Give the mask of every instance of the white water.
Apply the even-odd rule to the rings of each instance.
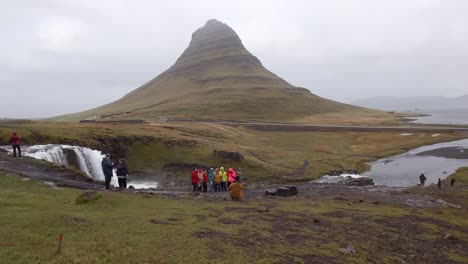
[[[338,176],[326,175],[325,175],[316,180],[315,180],[311,182],[318,183],[336,183],[340,182],[344,180],[348,177],[354,178],[358,178],[365,177],[357,174],[349,174],[345,173]]]
[[[99,181],[104,181],[105,179],[102,169],[101,163],[104,156],[101,151],[78,146],[50,144],[46,145],[22,146],[22,151],[23,155],[37,159],[44,160],[62,166],[69,166],[67,158],[64,149],[71,150],[76,154],[78,164],[78,169],[94,180]],[[158,183],[153,181],[143,181],[135,180],[131,179],[127,179],[127,186],[132,186],[136,189],[143,189],[158,188]],[[118,180],[114,171],[114,176],[111,181],[111,185],[118,186]],[[13,151],[11,146],[0,146],[0,148],[7,150],[12,154]]]
[[[64,149],[72,150],[76,155],[78,163],[78,169],[94,180],[99,181],[104,181],[105,178],[102,169],[101,163],[104,156],[101,151],[91,149],[79,146],[49,144],[49,145],[24,146],[22,149],[23,155],[37,159],[45,160],[58,165],[69,166],[66,155]],[[111,182],[112,186],[118,186],[117,178],[114,170],[114,175]],[[5,148],[12,152],[11,148]]]

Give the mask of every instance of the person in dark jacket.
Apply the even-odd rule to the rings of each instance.
[[[118,178],[119,190],[126,189],[127,187],[127,186],[128,166],[125,161],[126,160],[120,159],[116,169],[117,169],[116,172],[117,178]]]
[[[425,185],[425,182],[427,179],[424,174],[425,173],[421,174],[419,178],[420,180],[420,185],[423,186]]]
[[[440,190],[442,187],[442,183],[440,178],[439,177],[437,185]]]
[[[13,148],[14,158],[17,158],[17,152],[18,150],[18,155],[20,159],[22,157],[21,152],[21,138],[16,134],[18,133],[14,132],[11,137],[10,140],[10,142]]]
[[[203,185],[203,192],[205,192],[206,194],[208,187],[208,175],[207,170],[204,170],[203,173],[203,181],[202,179]]]
[[[450,181],[451,187],[452,188],[453,188],[456,180],[454,180],[456,179],[452,177]]]
[[[110,185],[113,174],[113,163],[110,157],[110,154],[107,154],[105,158],[103,159],[101,164],[105,178],[105,187],[108,191],[110,189]]]

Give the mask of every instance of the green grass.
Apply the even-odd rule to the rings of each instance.
[[[353,202],[319,198],[300,198],[264,199],[241,202],[199,199],[191,196],[172,199],[157,196],[101,192],[102,198],[87,204],[75,204],[75,200],[83,191],[65,188],[56,190],[34,181],[23,181],[19,178],[0,174],[0,258],[3,263],[234,263],[283,263],[294,260],[299,263],[309,263],[313,260],[328,263],[334,262],[363,263],[370,257],[377,262],[398,257],[405,259],[412,249],[427,249],[427,242],[413,239],[419,236],[429,237],[436,243],[445,243],[442,237],[447,232],[454,234],[463,246],[467,244],[468,236],[462,232],[460,220],[466,218],[466,212],[453,209],[436,210]],[[468,258],[466,253],[455,246],[445,258],[462,262]],[[337,248],[352,245],[358,252],[354,255],[343,255]],[[57,244],[57,239],[60,232],[64,235],[62,253],[54,257]],[[392,243],[399,243],[402,251],[396,251]],[[271,208],[269,213],[258,213],[266,207]],[[412,217],[419,217],[417,222],[411,221]],[[320,219],[320,224],[314,223],[314,219]],[[437,226],[432,225],[433,221],[439,221]]]

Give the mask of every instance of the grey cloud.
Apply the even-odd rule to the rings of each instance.
[[[201,1],[175,1],[53,0],[33,1],[20,0],[16,1],[1,1],[0,26],[0,40],[2,44],[0,55],[0,88],[3,96],[21,96],[20,106],[10,100],[1,100],[0,116],[39,117],[63,114],[101,105],[116,99],[149,80],[170,66],[188,45],[192,32],[212,18],[228,23],[240,36],[247,48],[261,60],[265,66],[294,85],[308,88],[319,95],[346,102],[363,97],[382,95],[435,95],[456,96],[468,93],[466,73],[468,69],[468,16],[468,1],[458,0],[350,0],[282,1],[278,0],[236,1],[205,0]]]

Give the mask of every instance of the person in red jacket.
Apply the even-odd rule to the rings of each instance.
[[[228,183],[227,187],[229,188],[230,185],[235,181],[236,173],[232,168],[229,168],[227,173],[228,177],[228,181],[227,185]]]
[[[191,181],[193,188],[193,192],[196,192],[198,187],[198,170],[195,168],[192,172],[191,177]]]
[[[18,133],[14,132],[11,137],[10,140],[11,146],[12,144],[14,154],[14,158],[17,158],[17,152],[18,150],[18,155],[20,159],[21,157],[21,138],[16,134]]]
[[[205,192],[207,192],[207,187],[208,177],[207,170],[204,170],[203,173],[203,192],[207,193]]]

